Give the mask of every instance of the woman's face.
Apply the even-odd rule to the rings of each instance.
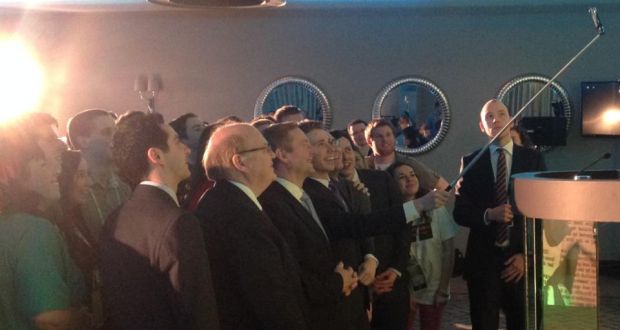
[[[54,159],[32,159],[26,163],[26,175],[24,180],[22,181],[25,188],[29,191],[36,192],[47,202],[54,202],[59,200],[60,196],[59,185],[58,181],[59,167]]]
[[[405,198],[409,200],[414,198],[419,189],[419,182],[417,177],[414,171],[410,166],[406,165],[401,165],[394,170],[394,176],[397,181],[399,185],[401,192]]]
[[[87,165],[84,159],[81,159],[77,170],[74,176],[73,180],[73,184],[70,197],[72,202],[79,204],[83,204],[88,196],[90,187],[92,184],[90,177],[87,170]]]

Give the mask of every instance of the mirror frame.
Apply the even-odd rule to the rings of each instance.
[[[396,145],[395,148],[397,152],[408,155],[416,155],[426,153],[437,147],[446,136],[450,125],[451,116],[449,103],[445,94],[440,88],[430,81],[426,79],[412,76],[397,79],[389,83],[380,91],[373,104],[372,117],[374,119],[381,119],[381,109],[386,98],[392,90],[403,84],[412,83],[431,90],[436,93],[439,101],[442,113],[442,123],[440,128],[436,135],[432,139],[422,146],[415,148],[409,148],[402,146]]]
[[[259,95],[254,108],[254,117],[257,117],[263,114],[262,110],[265,102],[270,93],[279,86],[289,83],[297,83],[308,89],[315,97],[317,97],[321,106],[323,115],[323,127],[328,130],[331,128],[333,120],[333,113],[328,99],[324,92],[314,83],[304,78],[293,76],[285,76],[274,81],[265,87]]]
[[[535,74],[526,74],[515,77],[504,84],[497,93],[496,98],[501,101],[508,93],[513,88],[519,84],[526,82],[535,82],[542,83],[543,85],[549,82],[550,78],[543,75]],[[548,87],[557,92],[561,99],[564,115],[567,118],[566,123],[566,130],[568,134],[572,120],[572,108],[570,99],[567,92],[560,84],[555,81]],[[510,110],[512,117],[519,109],[514,110]]]

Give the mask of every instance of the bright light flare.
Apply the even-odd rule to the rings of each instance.
[[[618,108],[609,108],[607,109],[606,109],[602,116],[604,124],[610,126],[614,126],[620,123],[620,109]]]
[[[35,110],[41,101],[44,85],[44,72],[33,51],[21,40],[12,38],[0,39],[0,123],[8,120],[22,113]]]

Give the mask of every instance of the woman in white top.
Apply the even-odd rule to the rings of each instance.
[[[412,242],[410,246],[410,257],[408,268],[411,279],[409,287],[411,295],[411,306],[410,323],[408,329],[412,329],[416,316],[419,311],[421,329],[441,329],[441,320],[444,308],[449,298],[449,282],[452,273],[454,261],[454,237],[459,229],[449,212],[445,207],[441,207],[428,212],[422,212],[421,217],[414,222],[412,228]],[[427,194],[421,189],[413,168],[406,163],[396,162],[390,166],[387,170],[397,181],[405,200],[412,200]]]

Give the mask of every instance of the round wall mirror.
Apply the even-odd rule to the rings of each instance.
[[[254,118],[264,114],[271,114],[280,107],[286,105],[292,105],[297,107],[304,111],[307,119],[322,121],[325,128],[330,130],[332,123],[332,111],[328,100],[324,92],[315,84],[305,79],[297,77],[283,77],[269,84],[260,94],[256,103],[254,111]]]
[[[523,131],[527,133],[533,144],[543,150],[549,149],[550,146],[565,145],[567,132],[570,127],[572,114],[571,105],[567,92],[560,84],[554,81],[551,85],[529,104],[517,121],[517,125],[523,128]],[[516,77],[504,84],[497,94],[496,98],[502,101],[508,108],[513,116],[537,93],[551,80],[547,77],[540,75],[529,74]]]
[[[434,84],[426,79],[411,77],[407,77],[390,82],[379,94],[374,103],[372,115],[373,119],[381,118],[390,121],[395,128],[396,142],[396,150],[401,153],[414,155],[427,152],[438,146],[448,132],[450,117],[449,105],[445,94]]]

